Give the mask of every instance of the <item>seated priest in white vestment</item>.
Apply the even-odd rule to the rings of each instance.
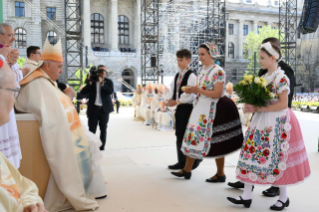
[[[156,95],[154,97],[151,105],[153,105],[151,107],[154,114],[154,120],[157,126],[157,129],[161,131],[164,131],[173,130],[173,119],[171,111],[165,106],[165,94],[164,96],[165,89],[163,85],[158,85],[156,89],[155,90]]]
[[[61,211],[74,208],[76,211],[89,210],[94,210],[99,207],[93,195],[89,190],[92,178],[92,167],[90,147],[77,112],[69,97],[59,90],[56,82],[63,70],[63,57],[61,41],[60,39],[53,47],[46,38],[41,57],[43,64],[37,69],[31,72],[20,82],[21,88],[20,94],[15,105],[17,111],[27,113],[32,113],[37,119],[39,123],[41,139],[46,157],[51,170],[51,174],[44,200],[44,205],[50,212]]]
[[[145,120],[144,124],[148,126],[152,124],[153,123],[153,119],[151,107],[151,103],[153,99],[154,96],[153,91],[153,87],[152,83],[148,83],[147,87],[146,85],[146,90],[143,94],[142,96],[141,111],[142,115]]]
[[[134,120],[137,121],[142,121],[143,119],[143,117],[141,113],[141,105],[143,92],[142,91],[142,86],[143,85],[139,84],[137,86],[136,92],[135,90],[133,97],[132,98],[132,104],[134,108]]]
[[[47,212],[44,207],[42,198],[38,194],[38,189],[36,185],[30,180],[22,176],[16,168],[7,158],[4,154],[0,152],[0,212]],[[16,84],[15,76],[10,67],[4,62],[0,59],[0,127],[7,123],[10,119],[10,112],[13,108],[15,98],[19,93],[19,89],[17,89]]]

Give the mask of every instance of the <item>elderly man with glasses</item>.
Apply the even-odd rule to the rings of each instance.
[[[22,158],[17,127],[16,122],[14,110],[12,107],[10,114],[10,121],[0,127],[0,150],[16,168],[20,168],[20,161]],[[12,27],[8,24],[0,23],[0,58],[1,62],[9,65],[15,76],[16,84],[16,88],[18,89],[20,88],[19,83],[22,79],[24,74],[27,74],[29,70],[27,67],[24,71],[21,71],[19,66],[17,63],[18,57],[19,59],[19,54],[18,50],[14,50],[9,46],[12,46],[15,39],[14,31]],[[15,95],[19,94],[14,91]]]

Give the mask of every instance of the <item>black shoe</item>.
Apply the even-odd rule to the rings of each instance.
[[[173,174],[175,176],[180,177],[184,177],[186,179],[190,179],[191,177],[191,172],[187,172],[183,170],[182,169],[182,173],[176,172],[171,172],[171,174]]]
[[[270,188],[262,192],[262,194],[268,197],[274,197],[280,194],[279,189],[278,187],[270,187]]]
[[[181,163],[177,163],[173,165],[169,165],[168,168],[169,169],[175,170],[179,170],[184,168],[184,165],[180,164]]]
[[[227,198],[229,201],[235,204],[243,204],[246,208],[250,208],[250,206],[252,202],[251,198],[250,200],[243,200],[241,196],[240,197],[241,200],[238,200],[234,198],[228,197]]]
[[[289,197],[285,203],[281,202],[283,201],[277,200],[277,201],[283,204],[281,205],[283,206],[279,207],[275,205],[270,206],[270,209],[273,210],[278,211],[282,211],[284,208],[289,206]]]
[[[200,164],[203,160],[202,159],[199,159],[195,160],[195,161],[193,165],[192,170],[195,170]]]
[[[107,197],[107,195],[104,196],[94,198],[96,199],[102,199]]]
[[[100,147],[100,151],[104,151],[105,150],[104,147]]]
[[[243,190],[244,186],[244,183],[243,183],[239,181],[238,181],[234,183],[229,182],[228,185],[229,186],[237,189],[241,189],[242,188]],[[252,186],[252,192],[254,190],[254,186]]]
[[[212,183],[225,182],[226,178],[226,175],[222,176],[218,176],[217,174],[214,176],[217,176],[217,179],[213,179],[213,178],[206,179],[206,182]]]

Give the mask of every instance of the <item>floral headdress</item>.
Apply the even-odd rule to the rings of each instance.
[[[209,42],[206,42],[201,45],[205,45],[209,50],[209,52],[213,59],[214,58],[218,55],[218,49],[217,45],[215,45]]]

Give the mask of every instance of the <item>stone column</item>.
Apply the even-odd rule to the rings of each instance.
[[[228,57],[228,50],[229,36],[229,25],[228,27],[229,23],[226,19],[225,36],[226,34],[225,45],[225,59],[229,58]]]
[[[83,26],[83,42],[84,46],[88,46],[88,50],[91,50],[91,15],[90,4],[90,0],[83,0],[83,13],[84,15],[82,16]]]
[[[272,27],[272,23],[271,22],[267,22],[267,26],[270,26],[270,29]]]
[[[238,33],[238,46],[237,44],[238,48],[237,48],[238,50],[238,59],[243,59],[243,41],[244,43],[243,36],[243,20],[239,20]]]
[[[136,47],[135,47],[138,54],[140,54],[141,48],[141,0],[136,0],[136,19],[135,23],[136,31],[135,29],[136,33],[135,38]]]
[[[112,51],[118,51],[118,42],[119,44],[118,37],[118,0],[111,0],[111,19],[108,21],[110,21],[111,39],[110,37],[111,42],[110,45]]]
[[[253,21],[253,33],[254,31],[257,35],[258,33],[258,22],[257,21]]]

